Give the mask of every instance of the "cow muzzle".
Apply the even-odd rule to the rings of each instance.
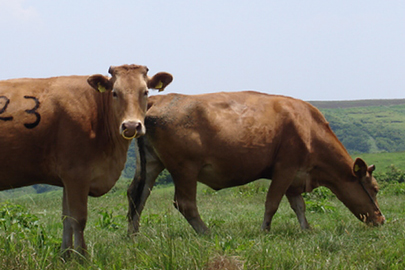
[[[121,126],[120,131],[120,132],[124,139],[130,140],[134,138],[142,136],[145,134],[145,130],[144,125],[140,122],[142,121],[124,121]]]
[[[376,211],[375,214],[376,217],[375,220],[372,221],[372,224],[375,226],[380,226],[384,224],[386,220],[384,215],[379,211]]]
[[[369,215],[368,213],[364,215],[362,214],[359,215],[359,219],[367,224],[371,226],[380,226],[384,224],[386,220],[384,215],[379,211],[375,211],[374,214],[374,216]]]

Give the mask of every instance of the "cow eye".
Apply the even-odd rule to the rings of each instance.
[[[145,89],[144,96],[148,96],[149,92],[150,91],[146,90]]]
[[[119,97],[118,96],[117,92],[113,90],[112,93],[113,97],[115,98]]]

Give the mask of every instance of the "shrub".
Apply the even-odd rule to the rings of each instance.
[[[114,231],[120,228],[120,226],[118,222],[115,219],[120,217],[114,217],[112,213],[106,210],[104,211],[100,211],[99,214],[100,215],[96,224],[98,226],[103,229],[109,230],[110,231]]]
[[[0,204],[0,224],[2,228],[6,231],[10,230],[16,230],[20,232],[33,229],[38,227],[38,218],[34,215],[30,214],[23,206],[19,205],[12,204],[8,202]]]
[[[375,177],[378,181],[390,183],[396,182],[399,183],[404,183],[405,181],[405,172],[398,168],[394,165],[391,165],[387,167],[386,171],[377,173],[376,172]]]
[[[5,237],[7,240],[6,250],[16,249],[16,240],[19,239],[27,243],[31,246],[40,247],[48,247],[52,249],[58,249],[61,243],[60,238],[55,238],[47,233],[43,226],[39,224],[38,217],[32,214],[24,207],[19,205],[7,202],[0,204],[0,226],[6,233]]]
[[[325,187],[319,187],[310,192],[311,193],[306,193],[302,196],[306,199],[311,200],[323,200],[330,199],[336,196],[331,192],[331,190]]]
[[[269,184],[268,183],[266,180],[264,181],[256,181],[249,183],[248,184],[239,186],[235,189],[238,194],[246,196],[254,196],[258,194],[263,194],[267,193]]]
[[[381,191],[381,194],[384,195],[405,195],[405,183],[389,183],[391,184],[387,184]]]
[[[306,199],[306,204],[307,210],[311,212],[322,213],[328,213],[333,212],[337,209],[329,203],[329,200],[335,196],[328,188],[324,187],[319,187],[315,189],[310,193],[306,193],[302,196]]]
[[[171,175],[165,168],[159,175],[156,180],[155,185],[160,185],[169,184],[173,183],[173,180]]]
[[[306,200],[306,205],[307,211],[315,213],[330,213],[336,211],[336,208],[330,204],[327,200],[316,201],[308,200],[307,202]]]

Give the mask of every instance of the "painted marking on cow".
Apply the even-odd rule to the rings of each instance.
[[[37,112],[36,111],[39,107],[40,103],[38,99],[36,97],[30,96],[24,96],[25,99],[32,99],[35,101],[35,105],[32,109],[26,110],[24,111],[27,112],[29,114],[34,114],[36,117],[37,118],[35,122],[31,123],[25,123],[24,126],[29,129],[32,129],[36,127],[39,123],[41,119],[41,115]]]
[[[8,99],[8,98],[4,96],[0,96],[0,99],[4,99],[5,101],[4,105],[0,110],[0,114],[3,114],[6,110],[8,106],[9,102],[10,104],[10,99]],[[0,120],[5,121],[9,121],[13,119],[14,118],[10,116],[8,117],[0,117]],[[0,104],[1,106],[1,101]]]
[[[36,127],[40,122],[41,118],[41,116],[37,111],[38,107],[39,108],[40,104],[39,100],[36,97],[32,96],[24,96],[25,99],[32,99],[35,101],[35,105],[32,109],[28,109],[24,111],[29,114],[33,114],[36,116],[36,120],[32,123],[25,123],[24,126],[28,129],[32,129]],[[5,101],[3,106],[0,110],[0,114],[3,114],[6,110],[8,106],[10,103],[10,99],[5,96],[0,96],[0,107],[2,103],[1,100],[2,99]],[[12,115],[7,117],[0,117],[0,120],[5,121],[10,121],[14,119]]]

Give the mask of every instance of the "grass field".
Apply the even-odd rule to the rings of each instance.
[[[405,171],[405,152],[397,152],[395,153],[367,153],[357,154],[353,155],[353,158],[358,157],[360,157],[366,161],[369,165],[373,164],[376,165],[376,172],[388,170],[386,169],[390,166],[393,165],[403,171]]]
[[[324,189],[306,196],[308,220],[312,226],[312,231],[300,231],[297,220],[287,201],[283,200],[279,210],[274,217],[271,233],[262,232],[260,228],[264,209],[264,203],[268,182],[263,180],[245,186],[215,192],[200,184],[198,192],[198,205],[202,217],[212,231],[208,235],[200,236],[196,235],[184,218],[172,206],[173,187],[162,187],[154,189],[148,201],[141,219],[141,227],[139,235],[134,238],[126,237],[126,217],[127,205],[125,191],[128,182],[121,179],[110,193],[100,198],[90,198],[89,203],[89,219],[85,233],[89,254],[83,265],[75,259],[64,262],[59,255],[59,248],[61,243],[62,225],[60,220],[61,204],[61,191],[55,191],[40,195],[28,195],[0,201],[0,264],[5,269],[226,269],[271,269],[405,269],[405,184],[395,184],[384,188],[379,198],[380,206],[387,219],[387,223],[381,227],[368,227],[356,219],[328,190]]]

